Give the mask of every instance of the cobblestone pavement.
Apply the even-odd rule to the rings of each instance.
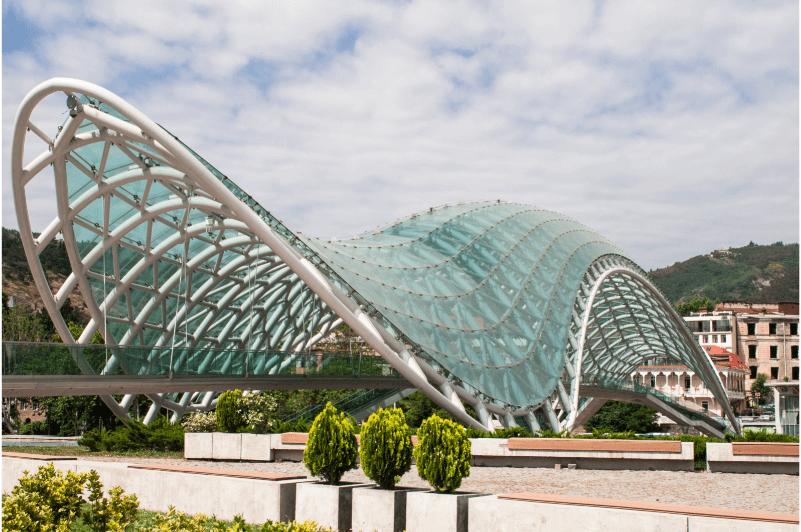
[[[460,491],[500,494],[527,491],[541,493],[652,502],[767,512],[799,514],[799,477],[787,475],[729,474],[723,473],[648,471],[607,471],[570,469],[473,467],[468,478],[464,479]],[[111,461],[146,464],[160,463],[177,465],[292,474],[309,474],[301,462],[239,462],[169,459],[125,458],[92,458],[91,461]],[[415,466],[403,477],[398,486],[425,488],[431,487],[418,477]],[[342,481],[350,482],[370,482],[359,468],[345,474]]]

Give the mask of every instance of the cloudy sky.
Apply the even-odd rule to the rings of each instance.
[[[257,2],[71,1],[3,0],[2,225],[17,228],[10,183],[10,140],[15,113],[24,95],[38,83],[56,75],[83,79],[111,89],[183,140],[291,227],[316,237],[347,237],[428,207],[476,199],[500,199],[534,205],[571,216],[617,243],[647,270],[723,247],[799,241],[799,2],[474,2]],[[43,188],[30,210],[35,230],[49,223],[55,199]],[[53,134],[66,109],[62,98],[45,104],[39,119]]]

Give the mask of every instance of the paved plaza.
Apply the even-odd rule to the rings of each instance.
[[[466,491],[499,494],[526,491],[552,494],[640,501],[767,512],[799,514],[799,477],[787,475],[771,475],[654,471],[612,471],[568,469],[474,467],[463,482],[461,490]],[[292,474],[309,474],[301,462],[242,462],[133,458],[94,458],[90,461],[110,461],[145,464],[167,464]],[[429,488],[428,484],[419,478],[414,467],[401,480],[399,486]],[[342,480],[348,482],[369,482],[359,468],[345,474]]]

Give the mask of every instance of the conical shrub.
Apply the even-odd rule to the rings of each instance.
[[[307,444],[303,457],[304,464],[311,474],[322,478],[326,483],[337,484],[344,473],[356,467],[358,447],[353,424],[345,414],[338,413],[335,407],[329,402],[321,413],[315,418],[308,436]]]
[[[220,395],[216,407],[216,413],[217,425],[222,432],[233,433],[239,432],[246,424],[241,412],[242,392],[239,390],[229,390]]]
[[[366,476],[375,482],[383,489],[392,489],[402,476],[411,469],[413,450],[411,438],[411,432],[401,409],[380,409],[369,417],[366,423],[361,427],[360,454],[362,467]]]
[[[453,421],[445,420],[434,415],[423,422],[417,434],[418,438],[418,444],[414,451],[419,476],[423,479],[428,481],[437,492],[452,493],[460,487],[463,478],[469,476],[471,455],[471,443],[464,428]]]

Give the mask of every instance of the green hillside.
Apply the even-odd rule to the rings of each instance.
[[[665,268],[651,271],[650,275],[660,286],[674,304],[685,303],[695,297],[706,297],[712,300],[745,300],[760,302],[799,301],[799,245],[778,243],[764,246],[753,244],[740,248],[713,251],[710,255],[697,256]],[[3,290],[22,304],[31,307],[41,307],[41,301],[34,287],[22,246],[18,231],[2,228],[2,241]],[[54,239],[41,253],[42,262],[51,287],[56,290],[71,272],[69,262],[63,242]],[[83,312],[83,302],[77,294],[73,303]]]
[[[799,245],[778,242],[770,245],[757,245],[752,243],[746,247],[715,251],[708,255],[697,256],[665,268],[651,271],[650,275],[660,286],[674,304],[685,303],[695,297],[706,297],[711,300],[744,300],[756,302],[786,302],[799,300]]]

